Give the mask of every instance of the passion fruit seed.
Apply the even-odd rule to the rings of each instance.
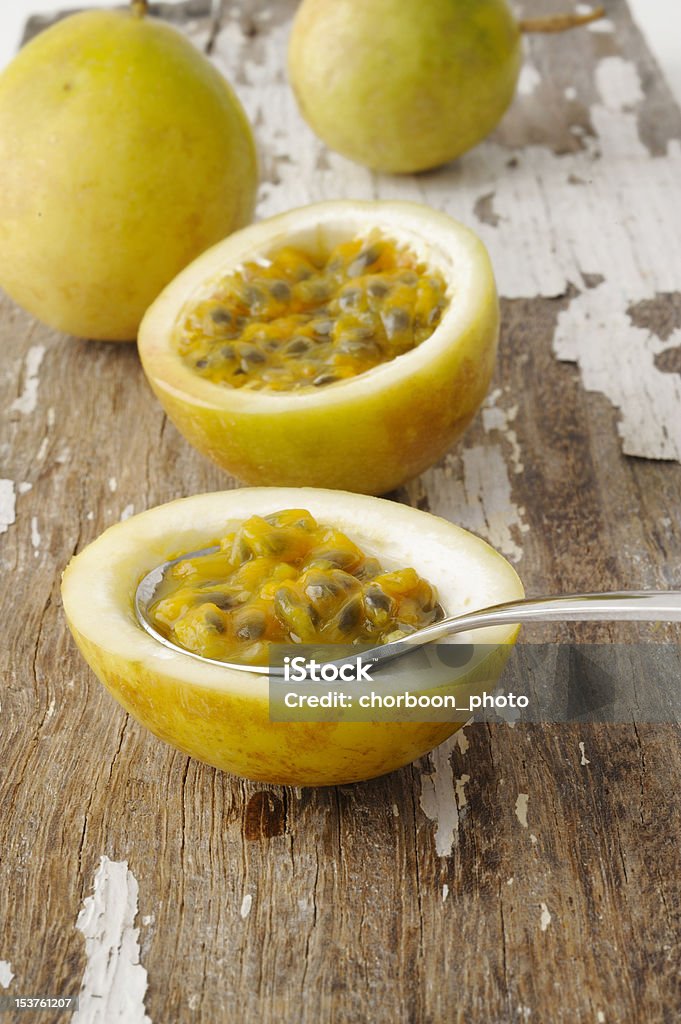
[[[340,243],[323,261],[290,246],[266,258],[244,264],[240,270],[224,277],[188,311],[178,333],[177,344],[185,363],[201,376],[221,385],[254,390],[285,391],[324,386],[362,373],[416,347],[434,332],[447,304],[445,279],[418,261],[413,252],[379,236]]]
[[[435,589],[411,568],[385,572],[377,559],[366,556],[343,532],[321,525],[306,510],[288,509],[263,518],[255,515],[217,543],[220,551],[208,556],[183,559],[166,572],[157,599],[148,611],[152,623],[161,634],[188,650],[213,659],[264,665],[271,643],[384,643],[434,622],[439,613]]]

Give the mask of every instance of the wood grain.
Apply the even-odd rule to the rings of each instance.
[[[75,923],[104,856],[127,864],[139,887],[139,956],[149,980],[144,1005],[150,1021],[207,1024],[223,1021],[435,1024],[439,1022],[674,1022],[680,1014],[681,885],[678,869],[681,745],[678,724],[472,726],[417,765],[364,785],[304,791],[250,784],[189,760],[149,736],[110,699],[78,657],[65,627],[59,600],[59,575],[71,555],[122,516],[186,494],[236,485],[187,446],[152,399],[133,349],[59,337],[2,298],[2,474],[17,504],[0,539],[4,578],[0,764],[0,959],[12,964],[9,994],[78,994],[86,967],[86,943]],[[501,255],[504,328],[493,397],[458,449],[395,497],[474,528],[513,557],[529,591],[681,585],[681,464],[626,456],[617,430],[621,413],[602,392],[585,388],[579,365],[557,360],[552,343],[562,313],[610,274],[611,266],[586,267],[584,277],[523,294],[511,287],[513,253]],[[539,182],[538,152],[580,156],[586,135],[599,140],[591,118],[596,67],[616,56],[638,67],[643,90],[636,121],[650,160],[661,160],[681,134],[679,114],[622,2],[607,5],[615,31],[531,42],[530,59],[542,83],[517,101],[495,138],[459,164],[424,179],[376,180],[321,150],[289,112],[277,111],[284,80],[266,65],[272,38],[282,39],[295,4],[227,6],[222,31],[212,32],[205,4],[167,9],[225,64],[251,111],[276,106],[256,122],[263,153],[262,213],[329,193],[425,194],[436,205],[458,204],[464,186],[471,220],[478,199],[478,224],[504,248],[504,210],[484,163],[519,162],[531,147]],[[659,373],[674,376],[679,287],[651,268],[648,294],[622,293],[636,328],[664,341]],[[531,196],[523,207],[526,231],[561,231],[551,209]],[[601,628],[578,632],[587,639],[678,638],[678,631]],[[622,168],[613,158],[604,169],[615,191]],[[6,1015],[8,1021],[67,1019],[46,1014]],[[588,204],[598,198],[588,182],[573,189]],[[565,84],[579,88],[579,101],[565,102]]]

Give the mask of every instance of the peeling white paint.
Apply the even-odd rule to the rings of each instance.
[[[470,746],[469,741],[464,731],[465,727],[462,726],[455,734],[455,741],[462,756],[465,755]]]
[[[511,886],[514,882],[514,877],[512,876],[506,881],[507,886]]]
[[[14,481],[7,479],[0,479],[0,534],[7,532],[8,528],[14,524],[16,520],[16,498]]]
[[[430,760],[433,770],[431,774],[421,773],[421,784],[420,805],[424,813],[436,826],[434,835],[436,854],[441,857],[449,856],[458,840],[459,813],[455,790],[454,777],[451,762],[451,755],[455,741],[451,738],[430,753]]]
[[[56,412],[54,407],[49,407],[47,413],[47,423],[48,429],[52,429],[54,427],[56,420]]]
[[[540,905],[541,912],[540,917],[540,927],[543,932],[547,930],[552,920],[552,916],[546,904],[543,901]]]
[[[447,899],[449,894],[449,886],[445,883],[442,887],[442,903],[446,902]]]
[[[23,495],[31,491],[33,486],[32,483],[26,481],[18,483],[17,487],[17,491],[19,495]]]
[[[392,807],[392,811],[393,817],[398,818],[399,816],[399,809],[397,804],[393,802]]]
[[[522,1020],[527,1021],[530,1019],[532,1012],[531,1008],[520,1003],[517,1008],[518,1015]]]
[[[470,776],[467,774],[463,774],[460,778],[455,780],[455,793],[458,807],[460,811],[467,806],[467,799],[465,791],[465,786],[470,780]]]
[[[155,922],[155,916],[153,913],[148,915],[144,915],[141,920],[142,925],[146,927],[153,925]]]
[[[522,67],[518,81],[517,88],[517,92],[521,95],[530,95],[536,90],[541,83],[541,76],[537,68],[532,64],[525,62]]]
[[[0,984],[4,989],[8,988],[12,980],[15,976],[10,961],[0,960]]]
[[[519,793],[516,800],[515,809],[515,813],[518,820],[524,828],[528,828],[528,811],[529,795],[525,793]]]
[[[139,929],[134,926],[138,905],[138,883],[128,868],[127,861],[116,862],[103,855],[95,876],[93,894],[85,899],[77,921],[77,927],[85,937],[87,961],[81,987],[78,1010],[72,1018],[72,1024],[152,1024],[144,1009],[144,998],[147,987],[147,972],[139,961]]]
[[[564,89],[564,97],[569,101],[573,101],[577,99],[578,94],[577,90],[574,86],[570,86]]]
[[[242,919],[246,919],[249,915],[251,910],[253,899],[252,894],[245,894],[243,897],[240,910],[240,915]]]
[[[34,345],[29,348],[25,356],[23,389],[20,395],[12,403],[9,409],[25,414],[31,414],[36,410],[39,382],[39,372],[46,351],[43,345]]]
[[[188,1008],[192,1011],[196,1010],[200,1007],[201,998],[198,994],[194,993],[188,996],[187,1001]]]
[[[524,509],[518,507],[513,500],[511,484],[505,457],[501,445],[492,443],[485,445],[478,445],[465,449],[460,456],[462,471],[459,479],[455,479],[453,472],[448,483],[449,500],[461,511],[456,521],[463,527],[482,536],[494,547],[501,551],[511,560],[518,561],[522,555],[522,549],[519,543],[519,535],[528,529],[523,519]],[[447,456],[448,461],[460,458],[455,456]]]
[[[31,516],[31,543],[34,549],[34,553],[37,557],[41,544],[41,535],[39,531],[37,516]]]
[[[120,516],[120,521],[124,521],[131,517],[134,513],[134,504],[127,504],[123,510]]]
[[[597,1020],[598,1024],[605,1024],[606,1019],[605,1015],[603,1011],[599,1010],[597,1013]]]
[[[580,758],[580,763],[582,766],[586,766],[590,764],[590,760],[586,757],[585,750],[585,745],[584,741],[580,741],[578,745],[579,747],[581,757]]]
[[[661,372],[655,366],[655,357],[668,349],[681,345],[681,330],[677,329],[664,340],[633,323],[626,311],[633,301],[650,297],[646,290],[633,297],[631,290],[625,295],[620,284],[606,281],[576,297],[559,316],[553,344],[558,359],[578,363],[585,388],[602,392],[622,413],[617,427],[625,454],[643,457],[681,460],[681,375]]]
[[[117,489],[117,478],[113,476],[108,479],[108,486],[111,493],[115,493]]]

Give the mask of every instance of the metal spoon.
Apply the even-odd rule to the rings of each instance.
[[[424,645],[465,631],[498,625],[561,621],[681,621],[681,590],[664,591],[633,591],[590,593],[522,599],[443,618],[431,625],[399,639],[365,650],[357,649],[363,664],[376,666]],[[198,551],[190,552],[156,567],[143,578],[137,588],[134,603],[137,619],[144,630],[164,646],[189,657],[212,664],[261,675],[281,676],[284,672],[283,666],[251,665],[208,658],[187,650],[169,640],[157,631],[149,619],[149,607],[167,570],[178,562],[215,553],[220,549],[215,546]],[[338,666],[355,661],[355,655],[327,662]]]

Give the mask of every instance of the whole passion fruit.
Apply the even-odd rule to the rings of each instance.
[[[63,19],[31,41],[0,76],[0,284],[21,305],[52,327],[80,336],[108,340],[134,340],[143,312],[173,276],[203,250],[252,218],[257,176],[254,142],[245,114],[226,80],[190,42],[172,27],[144,16],[146,5],[137,1],[129,10],[84,12]]]
[[[447,163],[480,142],[496,125],[513,99],[522,59],[521,36],[523,31],[561,31],[603,15],[602,8],[585,15],[568,15],[517,22],[506,0],[320,0],[302,0],[294,22],[289,49],[289,77],[303,117],[330,148],[372,169],[397,173],[417,172]]]
[[[159,615],[175,622],[197,608],[205,627],[193,630],[199,653],[216,656],[210,635],[241,637],[245,650],[252,650],[254,636],[245,637],[243,617],[265,619],[259,637],[283,624],[292,640],[300,639],[300,620],[289,617],[303,606],[280,593],[294,590],[303,581],[317,611],[316,625],[322,632],[340,629],[348,592],[341,575],[363,590],[364,628],[378,623],[376,594],[411,601],[411,608],[396,600],[397,625],[410,615],[428,615],[434,593],[445,611],[470,610],[523,596],[517,575],[504,558],[475,536],[430,514],[380,499],[335,491],[263,488],[198,495],[155,508],[113,526],[72,560],[63,575],[62,596],[67,620],[80,651],[104,685],[129,713],[167,743],[208,764],[253,779],[292,785],[324,785],[360,781],[400,768],[439,744],[463,723],[410,721],[271,721],[267,677],[209,662],[164,645],[141,628],[132,609],[139,581],[158,564],[230,538],[221,548],[228,564],[228,577],[221,582],[214,563],[202,577],[202,566],[189,560],[179,575],[196,593],[166,594]],[[478,630],[475,641],[495,648],[485,683],[494,683],[517,632],[513,626]],[[403,567],[401,572],[385,573],[385,565]],[[225,598],[237,595],[236,604],[226,609]],[[274,601],[267,605],[267,595],[274,580]],[[331,584],[344,592],[333,597]]]
[[[494,366],[499,326],[498,303],[491,266],[484,246],[470,230],[431,208],[414,203],[335,201],[298,209],[242,230],[202,255],[170,284],[146,313],[139,332],[139,351],[149,382],[172,420],[193,445],[246,483],[285,486],[320,486],[377,494],[387,492],[413,477],[441,457],[469,424],[487,392]]]

